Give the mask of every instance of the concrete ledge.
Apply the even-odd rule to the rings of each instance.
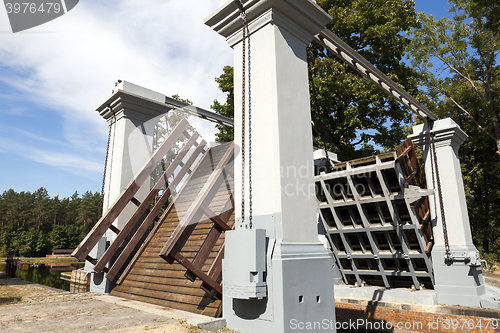
[[[197,326],[199,329],[210,330],[217,330],[222,329],[226,327],[226,320],[222,318],[219,318],[214,320],[203,323],[198,324]]]
[[[357,299],[361,299],[380,302],[389,302],[424,305],[428,306],[437,305],[437,298],[435,290],[425,290],[413,291],[409,289],[400,288],[394,289],[388,289],[377,287],[354,287],[346,285],[334,285],[334,292],[335,298]]]

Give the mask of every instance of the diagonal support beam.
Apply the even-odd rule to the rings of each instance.
[[[133,214],[125,225],[120,233],[110,245],[98,262],[94,269],[97,272],[102,272],[103,269],[111,259],[127,236],[137,223],[141,217],[148,209],[151,203],[161,190],[162,190],[168,179],[174,172],[196,141],[199,136],[199,134],[195,132],[186,143],[179,153],[162,175],[152,189]],[[137,233],[141,232],[144,228],[143,226],[145,221],[149,221],[148,227],[155,218],[158,212],[157,211],[155,215],[154,208],[147,216],[132,238],[137,239]],[[180,181],[178,173],[177,175],[172,183],[164,193],[159,201],[167,202],[171,189],[175,187]],[[123,257],[126,249],[131,248],[128,245],[119,257]],[[167,192],[168,192],[168,196],[163,198]],[[138,240],[132,243],[138,244]],[[161,205],[160,208],[156,209],[158,211],[161,209]],[[139,238],[139,240],[142,236],[142,233]]]
[[[82,241],[71,255],[83,261],[121,212],[134,196],[166,153],[173,147],[179,137],[189,125],[188,120],[182,119],[172,132],[162,144],[155,152],[151,158],[145,164],[136,176],[122,192],[110,208],[106,212]]]

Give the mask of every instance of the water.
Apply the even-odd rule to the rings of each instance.
[[[70,290],[70,281],[61,280],[60,277],[61,272],[71,272],[71,271],[82,267],[83,263],[80,264],[64,264],[64,266],[60,265],[46,264],[39,264],[31,265],[28,269],[24,271],[20,269],[16,269],[16,277],[20,278],[27,281],[68,291]],[[0,271],[5,271],[6,265],[5,263],[0,263]]]

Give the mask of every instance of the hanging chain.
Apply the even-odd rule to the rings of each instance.
[[[445,246],[445,256],[446,260],[450,260],[451,257],[450,252],[449,240],[448,236],[446,220],[441,184],[438,165],[437,160],[437,156],[435,144],[435,133],[431,133],[431,129],[433,124],[433,120],[428,120],[428,126],[429,148],[429,152],[431,155],[431,164],[432,174],[433,188],[435,189],[437,181],[437,187],[440,206],[441,216],[442,221],[443,231]]]
[[[251,150],[252,140],[251,95],[251,65],[250,42],[250,36],[247,24],[247,17],[241,0],[234,0],[239,9],[242,20],[242,136],[241,151],[242,161],[241,190],[241,226],[252,229],[253,212],[252,203],[253,198],[252,193],[252,154]],[[249,200],[249,223],[245,225],[245,185],[246,141],[246,81],[247,83],[246,62],[247,59],[246,46],[248,42],[248,156]]]
[[[101,211],[102,209],[104,196],[105,186],[105,181],[107,168],[107,164],[109,152],[110,143],[111,139],[112,127],[110,124],[109,128],[106,153],[104,168],[102,183],[101,194]]]
[[[112,119],[109,127],[108,138],[106,153],[104,168],[102,184],[101,193],[101,204],[100,202],[101,215],[102,217],[103,211],[104,194],[105,188],[105,180],[106,178],[108,161],[110,144],[111,140],[111,136],[113,125],[116,121],[116,116],[111,106],[108,106],[108,107],[112,113],[113,119]],[[112,151],[113,153],[114,141],[114,135],[116,131],[117,130],[113,131],[113,144]],[[109,189],[108,191],[108,207],[109,205]],[[113,121],[114,118],[114,122]]]
[[[242,160],[241,189],[241,216],[242,224],[244,224],[245,218],[245,139],[245,114],[246,84],[246,15],[243,10],[241,13],[243,24],[242,55],[242,137],[241,150]]]
[[[247,54],[248,62],[248,156],[248,162],[249,194],[249,228],[252,229],[253,221],[253,209],[252,204],[253,200],[252,191],[252,116],[251,81],[251,53],[250,34],[247,30],[248,56]],[[246,28],[248,31],[248,26]]]

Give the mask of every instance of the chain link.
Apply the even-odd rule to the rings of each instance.
[[[441,216],[443,229],[443,233],[445,245],[445,256],[446,260],[450,260],[451,257],[447,227],[443,198],[440,178],[437,160],[437,156],[435,144],[435,133],[431,133],[433,122],[432,120],[428,120],[428,130],[429,146],[429,150],[431,161],[432,176],[433,188],[435,189],[437,181],[437,187],[440,206]]]
[[[252,192],[252,110],[251,87],[251,53],[250,34],[247,30],[248,56],[247,54],[248,62],[248,156],[248,162],[249,194],[249,228],[252,229],[253,223],[253,210],[252,203],[253,199]],[[248,26],[246,28],[248,31]]]
[[[246,14],[242,11],[241,15],[243,23],[243,28],[242,51],[242,135],[241,152],[242,160],[241,189],[241,216],[242,224],[244,224],[245,218],[245,139],[245,126],[246,128],[245,120],[246,116],[245,115],[246,84]]]
[[[115,124],[116,122],[116,116],[111,106],[108,106],[108,107],[112,113],[113,118],[110,124],[109,128],[107,145],[105,161],[104,167],[102,184],[101,193],[101,200],[100,205],[101,217],[103,213],[104,192],[105,190],[105,181],[106,177],[108,160],[110,144],[111,140],[111,136],[113,124],[113,119],[114,119]],[[108,198],[109,200],[109,195]]]
[[[240,9],[242,21],[242,121],[241,152],[242,160],[241,189],[241,227],[252,228],[253,211],[252,204],[252,158],[251,147],[252,143],[251,114],[251,66],[250,43],[250,36],[247,24],[247,17],[241,0],[234,0]],[[248,156],[248,161],[249,203],[249,223],[245,225],[245,179],[246,157],[246,98],[247,66],[246,61],[247,59],[246,46],[248,42]]]

